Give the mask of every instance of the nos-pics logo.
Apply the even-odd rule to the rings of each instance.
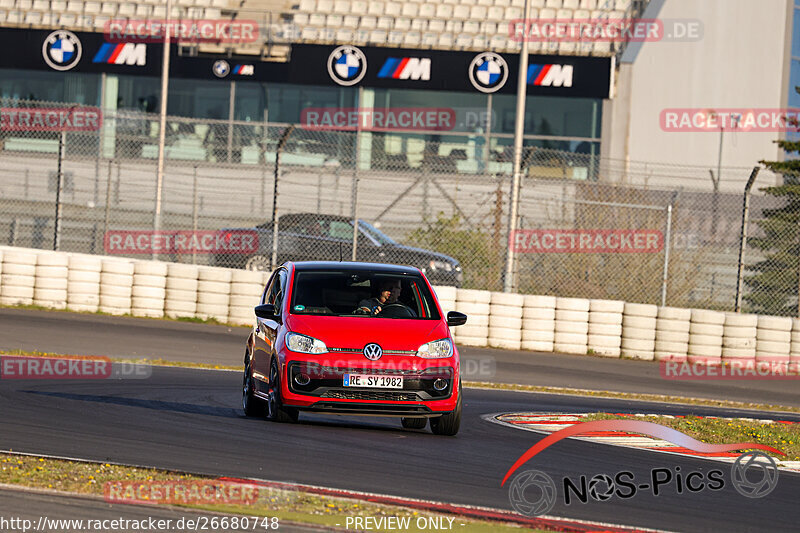
[[[356,84],[363,79],[367,69],[367,64],[366,57],[361,50],[353,46],[340,46],[333,50],[329,56],[327,66],[330,77],[338,84],[344,86],[351,86]]]
[[[79,63],[82,55],[82,46],[80,41],[74,33],[64,30],[58,30],[49,34],[44,41],[42,48],[42,53],[44,61],[52,68],[59,71],[66,71],[71,69]]]

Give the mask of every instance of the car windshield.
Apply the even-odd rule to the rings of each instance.
[[[326,271],[301,271],[295,273],[290,310],[291,314],[340,316],[372,318],[395,318],[425,320],[436,320],[440,319],[434,300],[421,276],[360,271]]]
[[[370,224],[362,220],[359,220],[359,225],[360,229],[370,236],[375,240],[382,245],[393,245],[397,243],[388,236]]]

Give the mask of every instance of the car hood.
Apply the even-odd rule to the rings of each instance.
[[[396,319],[372,317],[345,317],[294,315],[289,315],[286,322],[289,330],[314,337],[323,341],[329,348],[352,349],[360,352],[366,344],[377,343],[385,350],[415,351],[424,343],[450,336],[448,329],[443,320],[403,319]]]

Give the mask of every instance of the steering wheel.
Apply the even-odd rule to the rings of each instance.
[[[390,318],[415,318],[416,316],[410,308],[403,304],[399,303],[392,303],[382,307],[382,311],[378,315],[378,316]]]

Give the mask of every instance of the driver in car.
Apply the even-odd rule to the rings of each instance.
[[[378,295],[368,299],[362,300],[359,304],[358,312],[368,314],[376,315],[380,313],[384,307],[392,304],[401,305],[407,309],[411,314],[413,311],[409,309],[403,304],[398,301],[401,293],[401,283],[399,279],[385,279],[380,282]]]

